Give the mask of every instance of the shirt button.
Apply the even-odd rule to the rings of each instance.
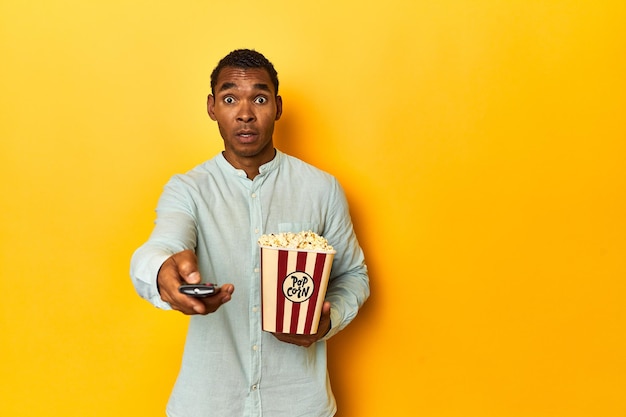
[[[259,350],[258,349],[258,346],[256,345],[255,345],[251,348],[255,351]]]
[[[251,389],[252,391],[256,391],[258,388],[258,387],[256,384],[252,386]]]
[[[254,231],[255,234],[258,234],[259,233],[259,229],[257,228],[255,228]]]
[[[259,271],[259,268],[255,268],[254,271],[256,273],[260,272]]]
[[[253,198],[257,197],[256,196],[256,193],[252,193],[251,196]]]
[[[253,307],[252,310],[254,313],[258,312],[259,308],[258,310],[258,307]]]

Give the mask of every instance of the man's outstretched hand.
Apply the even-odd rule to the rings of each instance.
[[[233,284],[225,284],[220,287],[216,288],[216,293],[211,296],[203,298],[197,298],[181,294],[178,289],[181,284],[197,284],[203,282],[198,270],[196,254],[191,250],[184,250],[184,251],[174,254],[163,263],[158,273],[157,282],[162,300],[169,303],[172,308],[188,315],[200,314],[204,315],[215,312],[220,306],[230,301],[234,288]]]

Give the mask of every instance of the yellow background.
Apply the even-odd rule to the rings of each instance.
[[[127,274],[130,253],[149,236],[156,201],[167,178],[213,156],[222,146],[217,130],[204,111],[210,71],[222,56],[236,47],[253,47],[265,53],[278,68],[285,113],[276,130],[277,146],[336,175],[345,187],[371,272],[372,297],[353,324],[331,342],[331,371],[342,417],[384,416],[481,417],[626,416],[626,5],[623,1],[493,0],[290,1],[2,0],[0,7],[0,174],[2,179],[0,234],[0,416],[158,416],[162,413],[178,369],[186,327],[186,317],[154,309],[135,294]]]

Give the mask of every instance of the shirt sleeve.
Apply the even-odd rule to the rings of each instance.
[[[338,182],[334,179],[334,185],[329,203],[327,216],[328,220],[324,227],[324,235],[337,251],[332,268],[326,298],[331,304],[331,329],[323,339],[329,339],[348,325],[356,316],[360,308],[370,295],[368,271],[364,259],[364,254],[359,244],[353,227],[345,194]]]
[[[156,307],[167,310],[172,309],[170,305],[162,300],[157,285],[157,276],[161,266],[168,258],[174,254],[187,249],[195,249],[197,236],[196,222],[188,203],[189,199],[183,184],[178,178],[174,177],[166,186],[159,200],[156,211],[157,215],[154,228],[147,242],[136,250],[131,259],[130,275],[134,286],[138,294]]]

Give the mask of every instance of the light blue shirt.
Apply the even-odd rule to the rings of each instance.
[[[191,316],[181,369],[167,407],[169,417],[243,416],[248,417],[323,417],[335,415],[336,407],[327,372],[326,341],[350,322],[369,295],[369,282],[363,254],[354,232],[344,192],[334,177],[300,160],[278,151],[274,159],[260,167],[260,173],[251,181],[243,171],[235,168],[220,154],[183,175],[176,175],[168,182],[158,203],[155,227],[148,241],[134,253],[131,263],[131,277],[138,293],[158,308],[171,309],[160,297],[156,284],[158,271],[163,262],[173,254],[186,249],[195,249],[199,268],[204,281],[220,284],[233,282],[235,290],[231,301],[212,314]],[[262,234],[311,230],[326,238],[336,251],[326,297],[331,303],[331,329],[324,339],[307,348],[278,341],[271,333],[261,331],[260,251],[256,241]]]

